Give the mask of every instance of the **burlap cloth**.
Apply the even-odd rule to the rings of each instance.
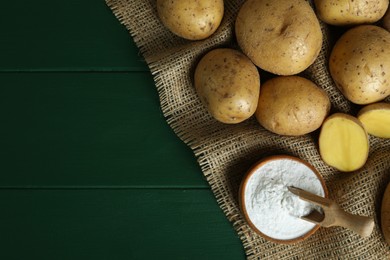
[[[243,0],[226,0],[224,20],[216,33],[206,40],[193,42],[175,36],[162,26],[157,16],[155,0],[105,0],[119,20],[129,31],[144,57],[153,75],[160,99],[162,110],[169,124],[177,135],[182,140],[194,151],[203,172],[220,206],[242,241],[248,259],[379,259],[390,259],[390,247],[385,243],[380,227],[380,206],[385,187],[390,179],[390,140],[370,137],[371,150],[368,162],[361,170],[353,173],[341,173],[323,163],[320,158],[317,145],[318,131],[301,137],[289,137],[272,134],[261,127],[254,118],[237,125],[225,125],[211,118],[197,96],[193,86],[193,72],[198,61],[207,51],[220,46],[237,48],[233,31],[235,18]],[[329,189],[330,197],[338,202],[340,206],[351,213],[374,216],[376,225],[373,234],[368,238],[364,239],[350,231],[339,227],[321,228],[307,240],[293,245],[280,245],[269,242],[254,233],[244,220],[238,205],[238,191],[241,180],[250,166],[263,157],[276,154],[287,154],[299,157],[311,163],[323,176]],[[317,61],[302,74],[327,91],[332,102],[332,112],[345,112],[355,115],[359,107],[347,102],[334,85],[327,70],[327,59],[333,42],[329,39],[335,39],[340,35],[322,23],[324,38],[323,48]],[[271,75],[261,72],[262,82]]]

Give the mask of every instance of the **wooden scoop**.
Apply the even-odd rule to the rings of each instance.
[[[341,209],[336,203],[329,199],[321,197],[301,189],[295,187],[289,186],[289,191],[296,195],[301,199],[309,202],[319,206],[324,210],[324,215],[316,210],[313,210],[309,215],[303,216],[300,218],[324,227],[339,226],[352,230],[358,234],[363,237],[368,237],[372,233],[374,226],[374,221],[372,217],[368,217],[356,215],[351,214]]]

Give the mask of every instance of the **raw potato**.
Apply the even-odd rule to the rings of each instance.
[[[197,93],[203,103],[214,118],[221,122],[231,124],[239,123],[247,119],[253,115],[256,109],[260,90],[260,76],[256,67],[244,54],[236,50],[225,48],[220,48],[208,52],[200,61],[196,67],[194,81]]]
[[[303,135],[318,129],[329,112],[330,108],[330,101],[325,91],[317,86],[312,82],[304,78],[297,76],[280,76],[267,81],[262,86],[257,109],[255,114],[258,121],[263,127],[272,132],[282,135],[289,135],[296,136]]]
[[[327,118],[322,125],[319,138],[319,148],[320,154],[324,162],[333,167],[341,171],[346,172],[354,171],[362,167],[365,163],[367,159],[369,151],[369,141],[367,133],[364,127],[357,118],[347,114],[341,113],[335,113]]]
[[[357,104],[367,104],[376,102],[385,99],[390,93],[390,33],[384,29],[380,27],[372,25],[362,25],[350,29],[342,35],[335,45],[330,56],[329,67],[331,75],[336,85],[348,100]]]
[[[238,43],[243,51],[256,65],[265,70],[278,75],[293,75],[303,71],[313,63],[320,51],[322,44],[322,34],[319,22],[313,10],[305,0],[247,0],[240,9],[235,24],[235,30]]]
[[[390,183],[388,184],[383,197],[381,209],[381,227],[386,241],[390,246]]]
[[[390,8],[388,8],[388,9],[382,20],[382,24],[384,28],[388,31],[390,31]]]
[[[366,106],[360,110],[357,117],[361,121],[368,133],[374,136],[385,138],[390,138],[390,103],[375,103]]]
[[[389,4],[389,0],[347,0],[349,1],[343,0],[344,1],[336,0],[316,0],[314,1],[316,8],[317,14],[321,20],[329,24],[338,26],[353,25],[372,23],[379,21],[383,16],[387,9]]]
[[[157,0],[157,9],[158,15],[163,24],[173,33],[183,38],[190,40],[199,40],[207,38],[215,32],[219,26],[223,17],[224,9],[224,4],[223,0]]]

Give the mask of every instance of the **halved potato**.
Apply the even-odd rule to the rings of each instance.
[[[362,167],[367,160],[369,151],[369,141],[367,132],[361,122],[356,118],[350,115],[342,113],[335,113],[327,118],[322,125],[319,138],[319,148],[320,154],[325,163],[341,171],[346,172],[354,171]]]
[[[368,133],[374,136],[385,138],[390,138],[390,103],[386,103],[380,102],[382,103],[376,103],[368,105],[362,108],[359,112],[357,117],[362,123],[366,129]]]

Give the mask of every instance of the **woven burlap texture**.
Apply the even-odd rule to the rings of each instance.
[[[219,47],[237,48],[234,35],[234,20],[243,0],[226,0],[224,18],[218,30],[208,39],[193,42],[182,39],[169,32],[159,21],[156,10],[156,0],[106,0],[108,5],[119,20],[128,30],[142,53],[153,75],[160,99],[161,108],[168,123],[177,135],[182,140],[194,151],[205,177],[210,185],[218,203],[242,240],[248,259],[379,259],[390,258],[390,248],[385,242],[380,229],[380,205],[385,187],[390,179],[390,140],[370,137],[371,150],[368,162],[362,169],[354,173],[343,174],[324,164],[319,155],[317,144],[318,132],[300,137],[290,137],[273,134],[262,128],[254,118],[236,125],[228,125],[217,122],[208,113],[197,96],[193,86],[193,72],[198,61],[209,50]],[[374,216],[376,225],[373,234],[366,240],[348,230],[336,227],[330,228],[321,228],[307,240],[293,245],[281,245],[266,241],[251,230],[244,220],[238,205],[238,191],[241,180],[250,166],[260,159],[273,154],[289,154],[310,162],[323,176],[329,189],[330,197],[336,201],[347,211],[357,214]],[[316,62],[301,75],[313,81],[327,92],[332,102],[332,112],[356,113],[357,107],[347,101],[334,86],[327,69],[327,62],[332,43],[328,41],[333,34],[326,25],[321,24],[324,36],[323,48]]]

